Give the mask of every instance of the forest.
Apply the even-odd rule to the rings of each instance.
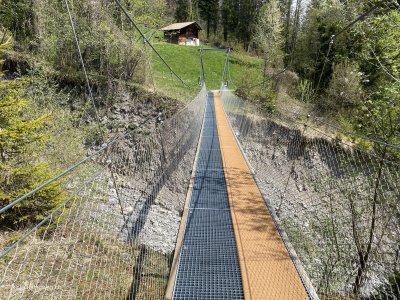
[[[187,49],[165,42],[160,28],[175,22],[197,21],[203,29],[200,38],[203,47],[218,49],[231,48],[231,66],[229,83],[236,95],[253,104],[269,115],[289,115],[294,110],[306,116],[311,115],[348,133],[335,133],[337,140],[347,141],[384,160],[400,163],[400,0],[105,0],[0,0],[0,208],[10,203],[89,154],[100,149],[105,142],[119,133],[147,135],[191,100],[199,90],[199,57],[197,48]],[[41,220],[64,200],[68,194],[61,183],[54,182],[0,216],[0,230],[18,232]],[[212,53],[205,57],[207,83],[212,88],[219,88],[225,56]],[[145,35],[145,40],[121,10],[118,3],[124,7]],[[168,67],[153,50],[152,46],[167,61]],[[131,104],[135,113],[127,116]]]
[[[392,144],[398,144],[399,128],[394,124],[399,124],[399,71],[400,55],[398,44],[400,40],[399,21],[399,3],[395,1],[308,1],[301,0],[243,1],[234,0],[213,1],[176,1],[176,19],[180,21],[189,19],[202,20],[206,39],[219,45],[242,48],[263,58],[265,62],[264,75],[268,77],[283,69],[295,72],[299,79],[296,97],[302,101],[312,104],[315,112],[333,116],[340,125]]]

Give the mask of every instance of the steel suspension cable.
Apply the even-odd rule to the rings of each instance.
[[[224,65],[223,72],[221,80],[221,86],[219,92],[221,95],[225,85],[225,79],[226,79],[229,66],[230,60],[230,48],[227,48],[226,51],[226,56]]]
[[[142,32],[133,19],[127,11],[123,6],[119,0],[114,0],[116,4],[117,4],[128,19],[130,22],[143,38],[151,48],[154,52],[161,60],[167,67],[170,71],[184,86],[189,87],[182,79],[181,77],[177,75],[175,71],[172,68],[165,60],[155,48],[148,40],[144,33]]]
[[[94,99],[91,86],[89,80],[82,54],[80,45],[71,12],[69,7],[68,0],[64,0],[67,10],[69,19],[74,36],[75,41],[79,56],[82,68],[84,72],[86,84],[89,91],[89,95],[95,112],[96,120],[99,131],[102,141],[104,141],[105,137],[101,127],[101,122],[97,108]],[[114,188],[116,191],[117,197],[120,207],[122,216],[125,220],[125,216],[123,212],[123,208],[120,196],[120,192],[116,183],[116,179],[115,174],[112,170],[110,170]],[[144,34],[139,31],[142,35]]]
[[[89,80],[87,70],[84,62],[82,53],[75,26],[70,9],[69,5],[68,0],[64,0],[64,2],[66,6],[67,11],[69,20],[74,37],[74,39],[77,49],[82,69],[84,73],[85,81],[89,93],[89,97],[91,101],[93,108],[95,112],[95,117],[97,122],[99,133],[102,138],[102,140],[104,140],[104,136],[102,130],[100,126],[100,119],[96,105],[94,99],[91,86]]]

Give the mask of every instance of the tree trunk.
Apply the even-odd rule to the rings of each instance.
[[[228,33],[227,26],[224,26],[223,29],[223,37],[225,42],[227,42],[228,38]]]
[[[376,225],[376,217],[377,219],[376,213],[378,201],[378,191],[380,183],[382,176],[382,172],[384,164],[384,160],[386,155],[386,148],[385,148],[380,162],[377,177],[375,180],[374,194],[373,198],[372,213],[371,223],[369,231],[369,237],[367,247],[365,251],[366,252],[358,250],[358,254],[360,262],[360,264],[358,268],[353,290],[353,293],[357,295],[360,293],[360,289],[362,284],[363,277],[370,257],[369,256],[371,252],[375,231]]]
[[[210,32],[211,20],[209,19],[207,19],[207,39],[209,39]]]
[[[291,12],[292,0],[287,0],[286,7],[285,28],[284,26],[285,44],[285,54],[287,55],[289,52],[290,44],[289,39],[290,41],[290,30]]]
[[[293,29],[292,27],[291,45],[288,53],[292,55],[295,49],[297,41],[297,37],[299,29],[300,21],[300,15],[302,3],[302,0],[297,0],[296,4],[296,8],[294,18]]]
[[[3,163],[5,163],[6,162],[5,151],[2,145],[0,143],[0,158],[2,162]]]

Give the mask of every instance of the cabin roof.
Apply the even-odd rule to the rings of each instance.
[[[201,30],[203,29],[201,27],[197,22],[193,21],[192,22],[188,22],[174,23],[165,27],[160,30],[165,31],[173,31],[182,29],[189,26],[193,24],[195,24],[198,29]]]

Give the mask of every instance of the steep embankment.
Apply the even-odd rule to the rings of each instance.
[[[279,218],[281,223],[319,294],[328,295],[352,293],[349,287],[362,277],[361,294],[369,296],[381,288],[392,274],[392,265],[397,263],[398,235],[398,219],[397,210],[399,168],[397,163],[383,160],[352,145],[347,145],[335,139],[335,135],[331,136],[310,126],[306,127],[296,120],[290,125],[274,118],[266,119],[254,116],[243,116],[231,114],[231,120],[248,159],[254,170],[257,181],[271,209]],[[368,248],[360,248],[359,243],[371,246],[366,267],[362,267],[359,258],[360,252]]]

